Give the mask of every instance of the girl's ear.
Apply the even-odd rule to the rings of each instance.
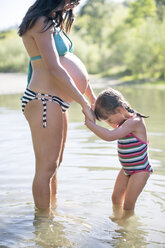
[[[116,115],[118,113],[123,113],[124,109],[122,106],[120,106],[116,108],[115,111]]]

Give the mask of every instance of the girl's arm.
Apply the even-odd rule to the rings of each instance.
[[[132,118],[127,120],[120,126],[112,130],[110,130],[106,128],[99,126],[95,123],[86,118],[85,119],[85,125],[94,133],[99,137],[102,139],[106,141],[113,141],[122,138],[132,132],[136,130],[137,121]]]
[[[61,64],[60,62],[58,53],[56,49],[53,34],[54,31],[53,28],[50,28],[44,32],[41,32],[41,31],[45,25],[44,21],[45,19],[46,18],[42,17],[37,20],[37,21],[34,27],[33,26],[32,34],[37,46],[39,50],[39,54],[41,55],[46,67],[49,71],[54,80],[55,87],[57,87],[66,94],[68,94],[68,95],[82,106],[83,112],[89,119],[94,120],[94,115],[92,111],[89,106],[88,102],[75,85],[74,82],[70,76]]]

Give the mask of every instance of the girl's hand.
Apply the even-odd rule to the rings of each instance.
[[[90,104],[86,104],[83,108],[82,111],[85,116],[85,118],[89,119],[90,121],[95,122],[95,116],[93,111],[89,105]]]
[[[85,118],[85,124],[90,130],[91,126],[95,123],[94,122],[90,120],[86,117]]]

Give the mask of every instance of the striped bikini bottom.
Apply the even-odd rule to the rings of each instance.
[[[61,106],[62,110],[62,112],[64,112],[69,108],[70,104],[66,102],[63,101],[63,100],[56,96],[48,95],[50,94],[37,93],[27,88],[24,93],[24,94],[22,98],[22,108],[23,114],[25,109],[25,108],[28,102],[30,102],[32,100],[41,100],[43,104],[43,127],[44,129],[47,125],[46,118],[47,106],[47,102],[55,102]]]

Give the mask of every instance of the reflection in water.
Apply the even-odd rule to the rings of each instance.
[[[53,247],[64,247],[68,248],[70,247],[74,247],[74,244],[70,244],[72,243],[66,238],[65,228],[64,224],[62,224],[64,217],[63,215],[60,221],[60,217],[58,214],[55,209],[50,211],[51,212],[43,212],[36,209],[35,210],[35,214],[33,223],[34,229],[35,239],[34,237],[35,245],[37,246],[46,248]]]
[[[33,220],[33,225],[35,229],[34,233],[35,235],[35,239],[34,237],[35,242],[35,246],[38,247],[48,248],[51,247],[65,247],[67,248],[74,247],[74,244],[69,241],[65,236],[65,227],[60,221],[52,220],[51,218],[43,217],[35,217],[34,222]]]
[[[132,216],[132,217],[128,219],[124,222],[119,225],[122,227],[118,230],[115,231],[119,234],[119,235],[114,246],[114,248],[126,248],[124,247],[130,248],[135,247],[133,248],[138,248],[147,247],[148,242],[147,242],[146,238],[147,234],[148,233],[143,230],[143,226],[139,219],[135,216]]]
[[[128,100],[134,108],[145,114],[150,115],[150,118],[146,120],[149,132],[150,148],[150,158],[154,171],[149,180],[143,192],[138,200],[135,211],[135,215],[123,222],[117,223],[112,221],[109,216],[113,215],[111,196],[114,184],[120,165],[117,157],[116,146],[116,142],[105,142],[99,139],[83,126],[83,118],[80,107],[74,103],[69,110],[70,114],[70,122],[67,143],[63,163],[58,172],[58,179],[59,183],[57,199],[57,207],[54,212],[54,217],[51,219],[34,217],[34,207],[31,190],[31,186],[34,173],[34,157],[29,128],[25,119],[21,112],[20,101],[20,95],[0,96],[0,159],[1,163],[0,170],[0,243],[0,247],[13,248],[17,247],[26,248],[54,248],[58,247],[69,248],[110,248],[135,247],[160,248],[165,247],[165,226],[164,222],[165,202],[165,132],[164,128],[165,124],[165,90],[145,89],[126,87],[121,87],[119,89]]]
[[[134,215],[134,210],[124,210],[122,205],[113,205],[113,216],[110,217],[111,220],[119,224],[124,223],[132,216]]]

